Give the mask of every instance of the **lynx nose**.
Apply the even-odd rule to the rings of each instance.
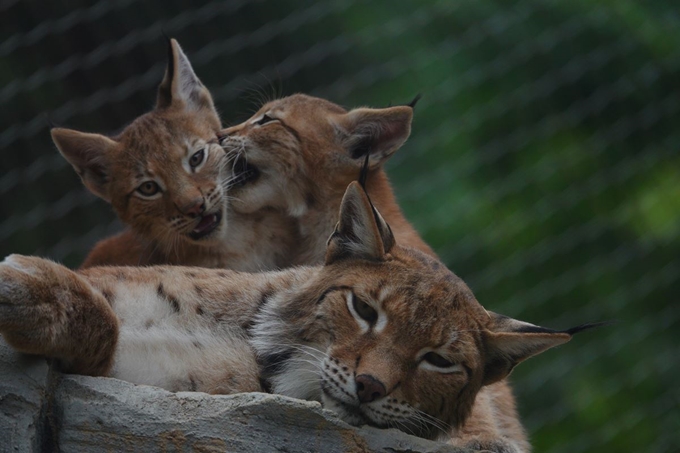
[[[371,402],[386,395],[386,391],[385,386],[381,382],[370,375],[363,374],[355,377],[356,385],[356,391],[360,402],[364,403]]]

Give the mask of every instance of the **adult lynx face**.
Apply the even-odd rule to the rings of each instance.
[[[220,121],[208,91],[196,76],[188,60],[175,40],[169,42],[169,61],[165,76],[159,88],[156,106],[154,110],[136,119],[116,137],[109,137],[59,128],[52,129],[52,137],[60,152],[72,165],[90,191],[111,204],[120,218],[138,233],[158,247],[169,249],[183,243],[206,245],[214,243],[223,237],[226,211],[224,153],[217,143],[216,135],[220,128]]]
[[[324,266],[293,300],[271,302],[263,307],[252,330],[252,340],[263,366],[263,376],[274,392],[307,399],[321,399],[325,407],[336,412],[346,421],[356,425],[367,424],[382,428],[393,427],[426,438],[445,436],[462,427],[474,411],[495,411],[496,423],[507,424],[495,435],[515,439],[511,444],[525,446],[521,429],[516,421],[510,392],[503,380],[520,361],[570,340],[572,334],[589,326],[559,332],[488,312],[481,306],[465,283],[434,258],[417,250],[399,246],[387,224],[357,184],[353,182],[343,199],[339,223],[329,241]],[[489,393],[499,400],[492,403],[496,409],[485,407]],[[495,451],[491,443],[481,445]],[[483,390],[482,402],[475,401]]]

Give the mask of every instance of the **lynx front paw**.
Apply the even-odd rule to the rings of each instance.
[[[29,273],[33,273],[33,271],[31,263],[38,259],[30,257],[14,254],[7,256],[0,264],[0,269],[4,266],[23,272]]]
[[[93,290],[90,284],[79,275],[63,266],[40,258],[11,255],[0,263],[0,332],[9,344],[21,352],[43,355],[60,359],[68,370],[88,374],[102,374],[109,368],[117,338],[118,324],[115,316],[101,294]]]
[[[17,255],[10,255],[0,263],[0,332],[21,330],[38,321],[42,318],[36,316],[36,311],[40,303],[40,290],[41,286],[39,259]]]

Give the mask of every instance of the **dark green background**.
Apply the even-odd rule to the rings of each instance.
[[[89,196],[50,143],[47,117],[57,124],[89,131],[114,132],[152,106],[166,57],[162,30],[180,41],[203,81],[211,89],[226,124],[238,123],[254,111],[261,92],[287,94],[299,91],[326,97],[345,106],[403,104],[419,92],[425,94],[416,112],[412,136],[387,167],[406,215],[451,268],[466,280],[486,308],[558,329],[593,320],[616,319],[618,324],[582,336],[519,367],[513,376],[521,413],[537,452],[680,451],[679,335],[680,321],[680,6],[676,1],[589,0],[539,1],[273,1],[30,1],[0,0],[0,256],[13,252],[48,256],[76,266],[94,241],[120,228],[107,205]]]

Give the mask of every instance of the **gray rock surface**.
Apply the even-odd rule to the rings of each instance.
[[[31,357],[14,352],[0,337],[0,450],[5,451],[35,451],[39,446],[39,433],[45,430],[42,425],[43,417],[40,410],[47,404],[46,391],[49,372],[45,359]]]
[[[450,446],[417,438],[396,430],[382,430],[368,427],[354,428],[341,421],[332,413],[322,409],[318,403],[297,400],[276,395],[254,393],[223,396],[213,396],[201,393],[171,393],[155,387],[139,386],[113,379],[66,375],[51,371],[43,359],[27,357],[14,352],[0,340],[0,452],[56,451],[73,452],[129,451],[134,452],[174,451],[189,452],[372,452],[407,453],[464,452]]]

